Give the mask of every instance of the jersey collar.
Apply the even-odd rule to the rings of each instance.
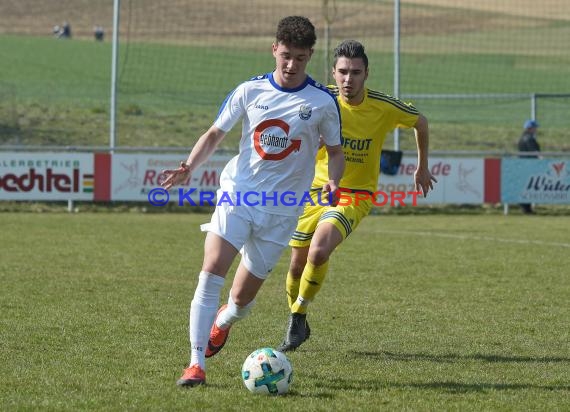
[[[284,88],[277,84],[274,78],[273,73],[274,72],[270,72],[268,78],[273,87],[280,91],[288,93],[291,93],[299,91],[305,88],[309,82],[311,77],[307,75],[304,82],[299,86],[295,88]]]

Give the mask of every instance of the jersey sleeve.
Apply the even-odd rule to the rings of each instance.
[[[367,89],[367,97],[372,101],[374,101],[386,116],[386,125],[391,129],[400,127],[403,128],[410,128],[415,126],[420,114],[418,110],[410,103],[406,103],[398,98],[371,89]]]
[[[327,107],[320,125],[320,129],[319,131],[323,140],[326,145],[331,146],[341,145],[341,129],[340,110],[336,101],[336,99],[332,98],[330,103]]]
[[[399,105],[395,106],[394,117],[395,115],[395,120],[394,118],[395,127],[404,128],[412,128],[416,124],[419,117],[419,111],[410,103],[405,103],[401,101],[396,99]]]
[[[228,94],[221,105],[216,119],[214,125],[225,132],[229,132],[243,116],[245,113],[245,94],[243,84],[242,84]]]

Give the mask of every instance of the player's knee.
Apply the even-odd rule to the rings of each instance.
[[[319,266],[325,263],[329,260],[331,252],[329,249],[321,246],[316,246],[315,248],[311,247],[309,254],[309,260],[314,266]]]
[[[215,274],[224,278],[225,278],[229,269],[231,262],[228,263],[225,259],[219,259],[215,257],[209,256],[205,256],[202,267],[202,271]]]

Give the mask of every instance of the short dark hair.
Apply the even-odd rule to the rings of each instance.
[[[308,18],[300,16],[289,16],[280,20],[277,27],[276,36],[277,43],[283,43],[297,48],[306,49],[312,48],[316,42],[316,37],[315,28]]]
[[[337,62],[340,57],[343,57],[351,59],[356,58],[362,58],[364,64],[366,69],[368,69],[368,58],[365,52],[364,46],[359,42],[355,40],[345,40],[336,47],[334,51],[334,56],[333,67],[336,67]]]

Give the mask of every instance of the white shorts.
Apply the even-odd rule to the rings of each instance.
[[[241,253],[244,266],[254,275],[261,279],[266,279],[268,275],[273,269],[290,240],[297,224],[297,217],[269,214],[247,206],[233,206],[224,201],[215,210],[209,223],[201,225],[201,230],[205,232],[211,232],[221,237],[230,243]]]

